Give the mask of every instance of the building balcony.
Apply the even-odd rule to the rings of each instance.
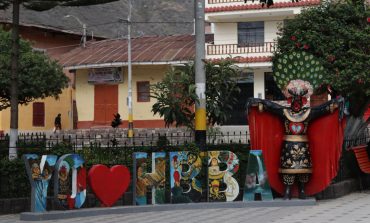
[[[256,43],[246,45],[234,44],[209,44],[206,46],[207,54],[207,59],[215,61],[222,59],[229,58],[233,58],[236,63],[243,64],[249,64],[248,66],[252,67],[256,67],[260,66],[265,67],[271,67],[271,58],[275,49],[277,42],[265,42],[257,45]]]
[[[244,0],[208,0],[205,2],[209,4],[207,5],[223,4],[238,3],[243,3],[244,5]]]
[[[259,54],[270,54],[274,52],[275,50],[276,42],[265,42],[263,43],[252,43],[244,45],[236,44],[211,44],[207,45],[207,54],[208,56],[223,55],[232,55]]]

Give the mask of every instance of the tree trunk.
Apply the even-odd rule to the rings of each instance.
[[[17,151],[16,144],[18,136],[18,75],[19,53],[19,25],[20,7],[19,0],[13,0],[13,10],[12,33],[12,42],[11,65],[11,91],[10,89],[11,98],[10,102],[11,106],[10,128],[9,149],[9,160],[13,160],[17,158]]]

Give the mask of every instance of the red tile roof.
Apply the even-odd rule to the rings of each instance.
[[[260,3],[256,4],[250,4],[234,5],[230,6],[210,7],[206,8],[205,11],[207,13],[223,12],[230,11],[236,11],[251,10],[255,10],[268,9],[267,7],[263,7]],[[275,5],[270,6],[269,9],[280,8],[300,7],[304,6],[308,6],[319,5],[321,2],[321,0],[302,0],[304,1],[294,2],[278,2],[273,4]]]
[[[178,61],[187,61],[192,60],[195,56],[195,36],[191,35],[176,35],[172,36],[157,36],[136,38],[132,39],[132,64],[149,63],[166,63]],[[116,39],[114,40],[105,40],[97,42],[91,42],[87,44],[86,48],[77,48],[63,55],[59,62],[63,67],[85,67],[98,66],[104,64],[119,65],[123,63],[127,63],[128,58],[127,51],[127,39]],[[214,36],[208,36],[207,34],[206,39],[207,42],[212,40]]]

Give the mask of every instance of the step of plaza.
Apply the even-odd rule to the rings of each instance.
[[[62,219],[79,218],[96,216],[118,214],[125,214],[149,212],[160,212],[182,210],[216,209],[239,208],[275,207],[302,206],[311,206],[316,205],[316,200],[312,198],[303,200],[297,199],[287,200],[277,199],[269,201],[261,201],[239,202],[207,203],[198,203],[176,204],[151,205],[137,206],[126,206],[106,208],[91,208],[75,210],[61,211],[52,211],[39,213],[31,212],[25,212],[20,214],[20,220],[25,221],[41,221]]]

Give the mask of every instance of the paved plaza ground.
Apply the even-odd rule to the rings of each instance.
[[[105,215],[81,218],[75,218],[52,221],[41,221],[45,223],[53,222],[62,223],[72,222],[85,223],[177,223],[181,222],[198,223],[246,223],[250,222],[257,223],[271,222],[276,223],[325,223],[330,222],[341,223],[362,222],[366,223],[370,222],[370,191],[364,191],[355,193],[336,199],[330,200],[318,201],[317,205],[311,206],[281,207],[236,208],[220,209],[210,209],[175,211],[153,212],[111,215]],[[0,217],[0,223],[24,223],[28,221],[19,221],[19,215],[4,215]]]

